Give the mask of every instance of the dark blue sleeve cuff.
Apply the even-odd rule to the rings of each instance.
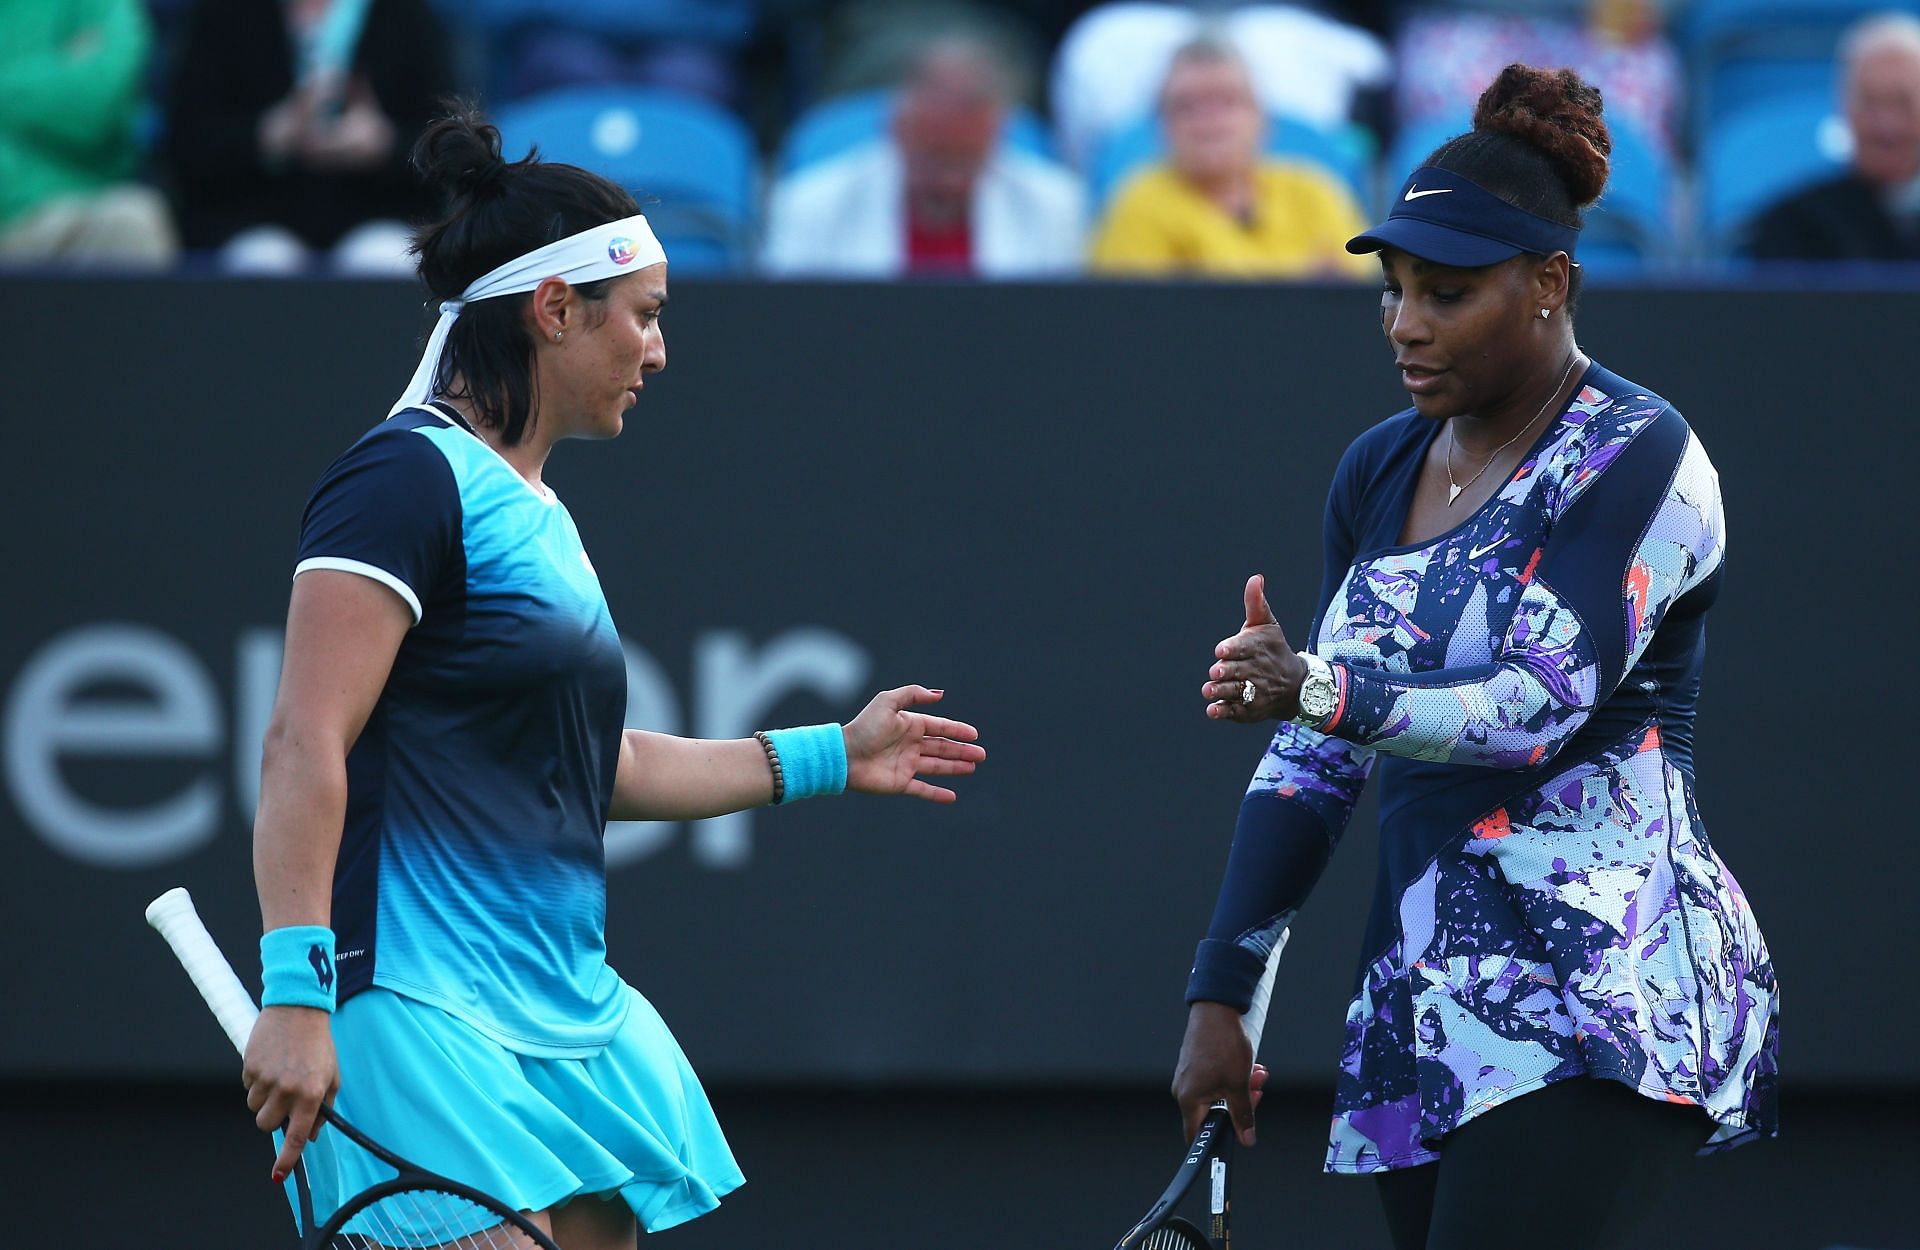
[[[1243,1014],[1249,1009],[1255,989],[1266,970],[1266,960],[1238,943],[1216,939],[1205,939],[1199,942],[1186,992],[1186,1002],[1209,1001],[1225,1004]]]

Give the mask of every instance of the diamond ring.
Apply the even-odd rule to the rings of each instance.
[[[1254,700],[1256,693],[1256,686],[1252,680],[1244,680],[1240,694],[1240,702],[1244,705],[1250,705]]]

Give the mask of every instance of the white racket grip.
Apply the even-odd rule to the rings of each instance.
[[[181,886],[168,890],[148,905],[145,914],[147,921],[166,940],[237,1051],[243,1054],[259,1012],[253,1000],[211,937],[197,913],[189,892]]]
[[[1290,937],[1290,928],[1282,928],[1267,958],[1264,972],[1253,993],[1248,1010],[1243,1015],[1241,1021],[1242,1027],[1256,1056],[1267,1019],[1272,989],[1281,954]]]

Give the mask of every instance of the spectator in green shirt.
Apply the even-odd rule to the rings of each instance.
[[[172,263],[177,251],[175,231],[163,196],[133,179],[138,154],[134,132],[151,40],[147,17],[139,0],[6,0],[0,51],[0,264],[81,264],[154,268]]]

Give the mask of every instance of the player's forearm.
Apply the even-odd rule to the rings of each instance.
[[[1329,861],[1346,822],[1332,827],[1296,794],[1255,791],[1244,798],[1208,937],[1198,945],[1188,985],[1187,1001],[1220,1001],[1243,1013],[1264,970],[1268,952],[1313,889]]]
[[[1594,697],[1592,665],[1568,663],[1568,672],[1544,662],[1530,663],[1512,659],[1490,664],[1409,674],[1342,665],[1340,705],[1324,732],[1387,753],[1410,758],[1503,769],[1524,769],[1551,757],[1589,717]]]
[[[347,786],[344,744],[303,740],[296,732],[277,727],[268,733],[263,755],[261,796],[256,816],[254,836],[254,866],[264,930],[293,925],[330,925],[332,883],[345,817]]]
[[[677,820],[706,818],[767,805],[773,798],[773,777],[765,751],[757,739],[715,740],[682,738],[630,729],[624,735],[611,806],[607,817],[612,820]]]

